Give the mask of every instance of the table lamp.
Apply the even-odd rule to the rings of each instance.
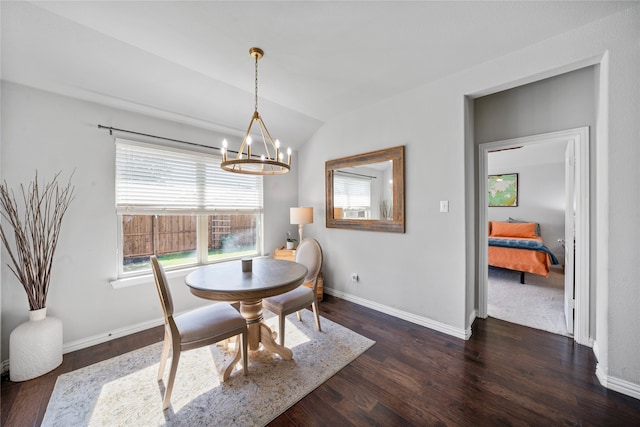
[[[299,238],[300,243],[303,237],[303,232],[304,224],[308,224],[313,223],[313,207],[291,207],[290,210],[290,224],[298,224]]]

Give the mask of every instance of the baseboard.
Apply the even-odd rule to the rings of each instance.
[[[640,385],[628,381],[613,377],[608,377],[607,384],[607,388],[637,399],[640,399]]]
[[[353,295],[329,288],[324,288],[324,292],[328,294],[372,309],[410,322],[416,324],[459,338],[467,340],[471,337],[471,328],[463,329],[453,327],[444,323],[440,322],[410,313]]]
[[[164,324],[164,320],[160,318],[121,328],[101,334],[63,344],[63,354],[86,348],[95,345],[99,344],[118,338],[159,326]]]
[[[593,340],[592,343],[592,350],[596,359],[596,360],[600,360],[599,353],[599,348],[597,342],[598,341]]]
[[[115,330],[74,341],[63,344],[63,354],[69,353],[75,351],[86,348],[135,333],[139,332],[158,326],[163,325],[164,321],[161,317],[154,320],[144,322],[134,325],[121,328]],[[2,375],[6,374],[9,370],[10,366],[10,360],[6,360],[2,361],[1,368]]]
[[[606,388],[610,390],[615,391],[620,393],[640,400],[640,384],[636,384],[631,382],[607,375],[598,363],[596,367],[596,375],[601,385]]]
[[[474,309],[470,314],[468,319],[469,331],[474,322],[477,317],[477,313],[478,314],[476,309]]]

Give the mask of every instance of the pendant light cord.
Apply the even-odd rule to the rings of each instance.
[[[259,56],[255,54],[255,112],[259,111],[258,110],[258,64]]]

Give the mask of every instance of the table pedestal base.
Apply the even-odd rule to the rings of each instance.
[[[248,350],[255,351],[259,349],[259,344],[262,343],[263,347],[267,350],[280,355],[283,360],[291,360],[293,353],[289,348],[282,346],[275,342],[274,337],[275,333],[263,321],[263,312],[262,299],[254,301],[242,301],[240,304],[240,312],[247,321],[248,331]]]
[[[265,349],[276,354],[280,355],[283,360],[292,360],[293,353],[289,348],[282,346],[275,342],[274,337],[277,334],[270,329],[265,323],[260,323],[260,339]]]

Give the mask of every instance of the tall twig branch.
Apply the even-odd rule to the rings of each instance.
[[[74,196],[74,188],[71,184],[71,176],[66,186],[62,187],[58,184],[58,178],[61,172],[58,172],[50,182],[41,187],[38,182],[38,175],[36,171],[35,180],[26,187],[21,184],[22,216],[14,192],[10,190],[6,181],[0,186],[0,199],[1,215],[11,226],[13,233],[13,243],[0,221],[0,237],[9,255],[11,263],[7,264],[24,288],[29,302],[30,310],[45,308],[51,275],[51,269],[63,218]]]

